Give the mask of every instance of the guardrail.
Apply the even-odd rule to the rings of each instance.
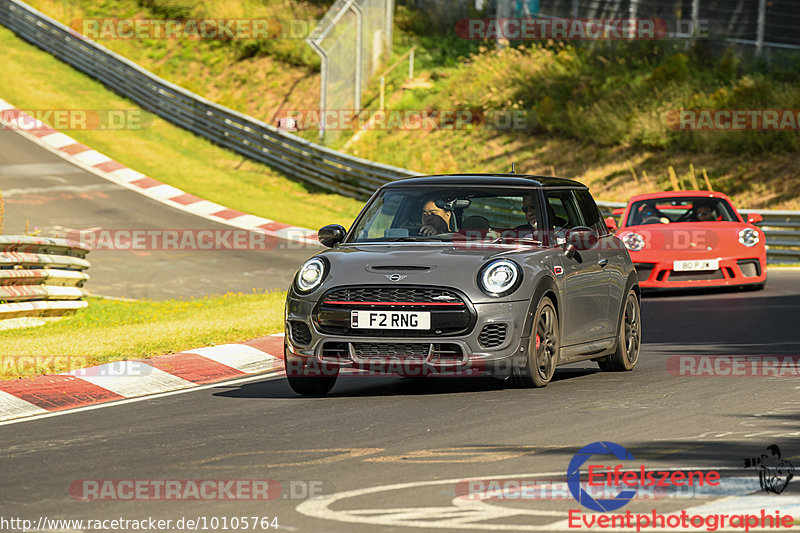
[[[0,0],[0,22],[19,36],[101,82],[111,89],[163,118],[219,145],[266,164],[304,182],[351,197],[365,198],[386,182],[418,174],[407,170],[343,154],[284,132],[268,124],[214,103],[158,77],[125,58],[86,38],[60,23],[17,0]]]
[[[0,23],[21,37],[101,82],[113,90],[163,118],[211,141],[245,156],[264,163],[298,180],[351,197],[367,198],[380,186],[391,181],[420,174],[410,170],[386,165],[341,153],[282,131],[268,124],[214,103],[158,77],[125,58],[82,36],[60,23],[17,0],[0,0]],[[771,262],[800,262],[800,212],[776,211],[758,211],[765,218],[763,226],[768,246],[768,256]],[[610,215],[610,210],[625,204],[602,203],[601,208]]]
[[[80,300],[88,294],[82,287],[89,277],[84,271],[91,266],[85,257],[91,248],[83,244],[62,239],[22,236],[0,236],[0,330],[41,325],[49,321],[57,320],[87,306],[87,302]]]

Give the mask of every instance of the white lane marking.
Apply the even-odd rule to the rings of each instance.
[[[280,359],[259,350],[253,347],[239,344],[228,344],[202,348],[184,351],[183,353],[189,353],[202,356],[222,364],[244,372],[250,373],[268,370],[276,366]]]
[[[40,414],[4,421],[0,421],[0,426],[3,426],[34,421],[47,418],[69,415],[75,413],[111,407],[181,394],[204,390],[216,387],[226,387],[259,380],[270,381],[283,378],[285,375],[282,370],[279,371],[245,377],[227,381],[204,385],[200,385],[190,388],[131,398],[70,409],[62,411],[50,412],[45,411],[44,414]]]
[[[183,194],[181,190],[166,184],[162,184],[148,189],[148,195],[159,198],[171,198]]]
[[[17,397],[4,391],[0,391],[0,418],[8,416],[30,416],[43,414],[48,412],[48,411],[33,404]]]
[[[57,133],[53,133],[40,138],[41,141],[47,145],[57,150],[64,147],[72,144],[76,144],[77,141],[70,137],[62,133],[58,132]]]
[[[68,373],[126,398],[152,394],[192,387],[196,384],[139,361],[119,361],[82,369],[74,370]]]
[[[210,214],[228,209],[225,207],[207,200],[202,200],[202,201],[189,204],[190,208],[190,212],[217,221],[221,220],[217,217],[211,217]]]
[[[94,166],[111,161],[111,158],[95,150],[89,150],[74,155],[73,157],[79,161],[85,164],[89,165]]]
[[[240,226],[246,226],[256,228],[254,231],[263,231],[262,229],[258,228],[258,226],[272,222],[272,221],[259,216],[248,214],[243,215],[230,220]]]
[[[2,192],[5,197],[23,196],[33,194],[43,194],[62,192],[68,192],[77,194],[94,191],[118,191],[119,187],[113,184],[107,183],[99,183],[101,184],[83,185],[65,185],[21,188],[11,189],[7,189]]]
[[[121,168],[107,173],[108,177],[112,178],[112,181],[121,184],[125,184],[148,177],[146,175],[134,170],[127,168]],[[137,188],[136,190],[141,190]]]

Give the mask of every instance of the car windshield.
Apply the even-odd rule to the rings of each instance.
[[[626,226],[640,225],[697,222],[735,221],[738,220],[730,204],[725,200],[720,198],[700,197],[677,197],[671,198],[667,197],[634,202],[631,207]]]
[[[534,232],[541,224],[538,190],[534,189],[506,188],[443,188],[431,187],[407,188],[386,188],[371,200],[344,242],[355,243],[384,242],[449,242],[461,240],[541,245],[540,237]]]

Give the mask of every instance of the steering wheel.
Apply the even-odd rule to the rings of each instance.
[[[641,222],[643,224],[648,224],[661,223],[661,217],[655,216],[656,215],[651,215],[643,218]]]

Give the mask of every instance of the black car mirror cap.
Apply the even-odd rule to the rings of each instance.
[[[568,243],[564,245],[564,252],[565,256],[569,259],[573,258],[577,252],[577,250],[575,246],[571,244]]]
[[[570,245],[575,249],[579,251],[587,250],[593,248],[598,243],[598,236],[596,232],[590,228],[583,226],[578,226],[569,230],[566,237],[566,243]]]
[[[321,244],[327,247],[333,247],[342,242],[346,234],[346,231],[344,227],[338,224],[331,224],[323,227],[318,231],[318,239]]]

